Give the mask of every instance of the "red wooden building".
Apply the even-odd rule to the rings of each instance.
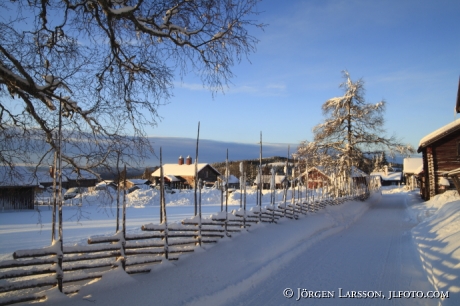
[[[326,172],[324,168],[320,166],[316,167],[313,167],[309,168],[308,173],[308,188],[311,189],[321,188],[330,184],[330,177]],[[302,174],[302,180],[303,182],[307,182],[307,178],[306,174]]]

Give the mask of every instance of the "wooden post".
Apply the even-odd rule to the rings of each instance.
[[[126,240],[126,178],[127,174],[126,163],[124,166],[123,191],[123,197],[122,218],[122,229],[121,250],[121,261],[123,270],[126,270],[126,258],[125,254]]]
[[[226,182],[225,183],[226,197],[225,210],[226,214],[225,225],[225,235],[228,236],[228,231],[227,233],[228,227],[228,210],[229,184],[229,176],[228,157],[228,149],[227,147],[226,164],[226,169],[225,178]]]
[[[160,203],[161,213],[164,219],[160,222],[165,225],[164,226],[164,247],[165,259],[168,259],[169,255],[168,234],[168,228],[166,212],[165,196],[164,185],[164,176],[162,160],[162,149],[160,146]]]
[[[58,166],[59,172],[58,176],[59,180],[58,196],[59,202],[58,200],[59,206],[59,224],[58,228],[59,234],[59,240],[60,254],[58,254],[58,261],[57,278],[59,291],[62,292],[63,290],[63,277],[64,277],[62,268],[63,256],[64,255],[63,248],[63,237],[62,208],[63,204],[62,197],[62,101],[59,104],[59,126],[58,131],[59,135],[58,140]]]
[[[291,190],[291,204],[294,205],[295,203],[295,160],[294,160],[292,169],[292,173]]]
[[[273,167],[271,170],[271,171],[270,194],[271,198],[270,199],[270,204],[272,207],[272,224],[275,220],[275,197],[274,199],[275,186],[276,182],[275,181],[275,171]]]
[[[223,210],[223,199],[224,187],[223,182],[219,187],[219,188],[221,192],[221,213]]]
[[[53,168],[52,172],[53,182],[53,205],[52,220],[52,224],[51,243],[53,244],[55,240],[56,236],[56,219],[57,199],[58,195],[57,190],[57,184],[56,180],[57,176],[57,151],[54,152]]]
[[[117,194],[117,209],[116,228],[116,233],[118,233],[119,229],[120,208],[120,175],[121,177],[119,166],[119,161],[120,153],[118,150],[117,155],[117,169],[118,175]]]
[[[244,187],[243,185],[244,191],[243,208],[243,213],[244,211],[243,218],[243,228],[246,228],[246,174],[244,171],[243,175],[243,179]]]
[[[201,247],[202,243],[202,219],[201,202],[201,195],[202,181],[200,178],[198,183],[199,189],[199,199],[198,203],[199,211],[199,222],[198,226],[199,230],[198,241],[199,239],[199,244]]]
[[[262,203],[262,190],[263,186],[262,171],[262,132],[260,132],[260,149],[259,168],[259,175],[260,179],[259,181],[260,185],[259,192],[259,223],[263,222],[262,221],[261,207]]]
[[[243,162],[240,162],[239,168],[240,172],[240,208],[242,208],[242,195],[243,197],[242,193],[243,189],[242,189],[243,173],[244,171],[243,166]]]
[[[198,129],[197,138],[196,149],[195,166],[194,190],[194,214],[196,217],[197,213],[197,193],[198,175],[198,171],[197,167],[198,163],[198,152],[199,138],[200,126],[200,122],[198,122]]]
[[[284,174],[286,174],[285,179],[283,182],[283,201],[284,201],[283,205],[284,213],[284,217],[286,216],[286,212],[287,206],[286,208],[287,194],[288,184],[287,173]],[[287,167],[286,168],[287,170]]]

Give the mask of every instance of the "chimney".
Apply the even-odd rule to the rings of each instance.
[[[54,178],[54,169],[51,165],[49,168],[49,171],[50,177]]]
[[[186,160],[186,164],[189,165],[193,164],[192,163],[192,158],[189,156],[187,156]]]
[[[178,164],[181,165],[185,164],[184,163],[184,158],[181,156],[179,156]]]

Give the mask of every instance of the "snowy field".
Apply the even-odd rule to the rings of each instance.
[[[116,193],[113,189],[107,191],[96,191],[85,193],[81,196],[66,201],[63,210],[63,236],[65,245],[86,244],[87,238],[93,236],[114,235],[116,228],[116,218],[117,214]],[[49,245],[51,241],[51,229],[52,213],[51,206],[43,205],[38,207],[36,211],[24,211],[16,212],[6,211],[0,212],[0,260],[10,259],[13,252],[22,249],[39,248]],[[159,224],[160,213],[159,198],[159,191],[147,187],[142,190],[138,190],[126,195],[126,219],[127,233],[140,233],[142,225],[150,223]],[[194,190],[176,190],[175,194],[165,194],[166,200],[168,222],[179,222],[194,215]],[[201,200],[203,218],[221,211],[221,191],[214,189],[203,189]],[[240,208],[240,191],[235,191],[229,194],[228,211]],[[256,190],[248,188],[246,198],[248,210],[256,204],[257,197]],[[263,205],[270,203],[270,194],[268,190],[264,190]],[[281,201],[283,197],[283,190],[277,190],[275,198],[277,202]],[[48,195],[44,194],[38,198],[41,202],[48,203]],[[287,200],[291,199],[292,193],[289,189]],[[223,202],[225,211],[225,196]],[[121,207],[122,195],[119,202]],[[121,230],[121,216],[119,225]],[[122,212],[120,207],[120,217]]]
[[[82,305],[86,304],[107,305],[181,305],[295,305],[301,303],[312,305],[460,305],[460,197],[452,190],[425,203],[421,201],[417,191],[407,192],[400,188],[389,188],[375,194],[367,202],[351,201],[339,206],[329,206],[319,212],[302,217],[298,220],[283,219],[277,224],[261,224],[253,227],[247,232],[222,239],[217,244],[194,248],[196,252],[181,256],[178,262],[161,263],[155,266],[151,273],[130,276],[119,270],[108,271],[101,280],[83,287],[78,294],[68,298],[55,289],[48,290],[46,305]],[[68,206],[64,207],[64,240],[66,244],[84,244],[89,236],[114,234],[115,230],[114,204],[107,194],[97,194],[84,196],[82,207]],[[0,212],[0,252],[3,260],[8,259],[12,252],[21,249],[42,247],[50,243],[50,210],[45,205],[39,212]],[[128,196],[127,222],[129,232],[140,231],[141,224],[158,222],[159,206],[151,190],[135,191]],[[193,192],[167,195],[168,220],[177,222],[193,214]],[[417,290],[421,292],[438,291],[449,292],[449,298],[441,299],[403,298],[388,299],[389,290]],[[383,291],[384,299],[337,298],[339,294],[346,295],[346,291],[339,293],[339,288]],[[209,214],[220,211],[220,195],[218,191],[208,190],[203,195],[203,212]],[[304,284],[311,290],[326,290],[335,294],[334,298],[296,298]],[[229,210],[239,208],[239,193],[231,194]],[[255,193],[248,192],[249,208],[255,204]],[[402,235],[396,231],[387,240],[386,235],[399,226],[403,227]],[[288,287],[293,289],[293,298],[282,297]],[[378,221],[388,228],[382,231],[372,227]],[[365,234],[376,242],[359,242]],[[309,282],[298,283],[305,278],[317,285],[314,289]],[[347,241],[350,232],[356,244]],[[385,252],[375,249],[381,245],[385,247]],[[264,202],[268,202],[270,196],[264,195]],[[394,208],[401,203],[402,210]],[[279,192],[277,199],[282,200]]]

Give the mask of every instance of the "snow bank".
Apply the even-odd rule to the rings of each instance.
[[[460,198],[457,191],[448,191],[443,194],[435,196],[429,201],[410,206],[411,217],[420,223],[412,229],[412,234],[420,255],[421,260],[424,268],[430,281],[437,290],[450,291],[449,299],[443,300],[443,305],[456,305],[460,299]]]

